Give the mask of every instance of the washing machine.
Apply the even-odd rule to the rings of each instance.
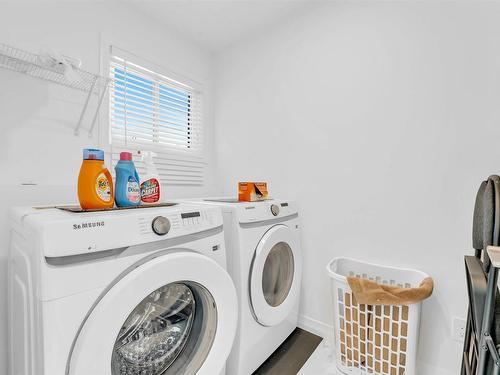
[[[12,210],[9,267],[9,370],[11,375],[136,375],[222,374],[235,337],[237,321],[237,299],[234,285],[226,270],[226,257],[221,212],[215,207],[178,204],[170,207],[144,208],[104,212],[73,213],[54,208],[20,208]]]
[[[236,286],[240,308],[238,326],[235,342],[227,363],[227,373],[233,375],[248,375],[254,372],[283,342],[297,327],[302,270],[302,263],[299,216],[296,203],[292,201],[274,199],[260,202],[240,202],[231,198],[206,198],[203,203],[222,207],[228,264],[228,270]]]

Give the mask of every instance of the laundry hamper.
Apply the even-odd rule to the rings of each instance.
[[[428,275],[420,271],[372,264],[347,258],[335,258],[326,267],[331,280],[333,303],[336,365],[339,371],[344,374],[409,375],[416,375],[415,369],[421,308],[421,302],[405,306],[377,306],[358,304],[347,282],[346,276],[358,277],[372,280],[378,283],[403,287],[417,287]]]

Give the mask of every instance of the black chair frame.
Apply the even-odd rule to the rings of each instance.
[[[473,236],[473,245],[475,249],[475,256],[464,256],[469,304],[462,362],[461,375],[500,375],[500,366],[499,343],[495,342],[499,339],[500,315],[500,297],[497,286],[500,266],[500,249],[499,245],[500,235],[500,176],[491,176],[482,183],[477,195],[474,213]]]

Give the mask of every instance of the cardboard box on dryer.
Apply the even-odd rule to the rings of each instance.
[[[260,201],[268,199],[268,190],[266,182],[238,182],[238,200],[241,201],[251,202],[254,201]]]

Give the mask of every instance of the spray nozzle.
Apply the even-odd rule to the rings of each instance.
[[[158,172],[155,165],[153,157],[157,155],[155,152],[149,151],[139,151],[138,153],[141,158],[142,162],[143,162],[146,169],[146,173],[149,174],[153,174],[157,175],[159,173]]]
[[[153,161],[153,157],[157,156],[158,155],[154,152],[150,151],[138,151],[139,156],[141,156],[141,160],[144,161]]]

